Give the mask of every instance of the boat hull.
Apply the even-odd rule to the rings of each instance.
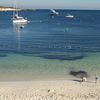
[[[24,19],[22,20],[13,20],[13,23],[18,24],[27,24],[28,22],[28,21]]]
[[[68,18],[74,18],[74,16],[72,15],[68,15],[64,17]]]

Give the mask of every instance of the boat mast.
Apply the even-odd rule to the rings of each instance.
[[[15,0],[14,0],[14,5],[15,11],[13,13],[13,17],[16,13],[18,15],[17,5],[17,1]]]

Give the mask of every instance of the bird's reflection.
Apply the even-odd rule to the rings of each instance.
[[[14,33],[16,33],[17,46],[18,53],[19,51],[20,53],[21,47],[21,33],[23,29],[24,29],[26,25],[24,24],[13,24]]]

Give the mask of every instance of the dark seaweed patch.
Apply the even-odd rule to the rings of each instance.
[[[7,57],[9,55],[4,54],[0,54],[0,57]]]
[[[87,56],[83,54],[63,54],[65,55],[61,54],[43,54],[45,55],[40,55],[40,57],[42,57],[46,59],[51,59],[64,60],[77,60],[82,59]]]
[[[76,77],[80,77],[81,78],[86,77],[87,79],[88,75],[86,71],[79,70],[81,71],[70,71],[70,73],[68,74],[75,76]]]

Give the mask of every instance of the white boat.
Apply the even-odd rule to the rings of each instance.
[[[74,18],[74,15],[69,14],[64,17],[68,18]]]
[[[16,7],[17,3],[16,5],[16,0],[15,1],[15,7],[16,11],[13,12],[13,18],[12,19],[14,24],[27,24],[28,22],[28,20],[23,17],[19,16],[18,14],[17,5]]]
[[[51,11],[51,15],[59,15],[59,12],[55,11],[54,9],[50,9]]]
[[[13,17],[13,23],[18,24],[27,24],[28,22],[28,20],[23,18],[23,17],[18,16],[18,14],[15,14]]]

